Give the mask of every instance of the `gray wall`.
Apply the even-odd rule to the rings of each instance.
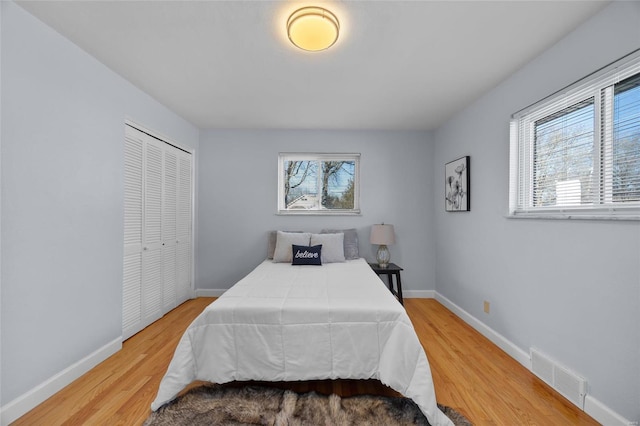
[[[227,289],[266,258],[267,232],[274,229],[319,231],[323,227],[347,228],[354,227],[359,231],[361,256],[374,260],[376,247],[369,243],[370,225],[383,222],[395,225],[397,244],[390,247],[392,260],[404,267],[403,288],[418,290],[434,290],[433,182],[431,134],[422,132],[308,131],[229,131],[203,131],[200,143],[199,168],[199,262],[197,272],[197,289]],[[361,152],[361,216],[277,216],[277,161],[279,152]]]
[[[1,266],[2,262],[2,246],[1,242],[2,230],[1,208],[2,192],[2,139],[2,104],[1,100],[2,88],[2,23],[3,9],[0,4],[0,310],[2,306],[2,270]],[[2,333],[2,316],[0,311],[0,407],[2,407],[2,390],[1,383],[3,382],[2,375],[2,341],[1,337]]]
[[[8,403],[121,335],[123,222],[123,154],[124,120],[129,118],[190,147],[198,148],[199,130],[181,119],[13,3],[1,1],[2,15],[2,127],[1,131],[2,241],[1,371],[2,375],[1,405]]]
[[[591,20],[463,111],[435,132],[435,158],[433,176],[439,180],[446,162],[464,155],[471,155],[471,213],[445,214],[440,207],[435,209],[436,275],[437,291],[524,350],[535,347],[588,379],[591,395],[631,421],[640,421],[640,222],[536,220],[507,219],[509,166],[509,118],[512,113],[548,95],[640,47],[640,2],[614,2]],[[437,208],[442,204],[443,192],[437,183],[434,197]],[[491,302],[491,315],[483,313],[483,299]]]

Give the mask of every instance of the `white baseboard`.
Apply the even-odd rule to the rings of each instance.
[[[639,422],[628,420],[611,409],[598,400],[587,394],[585,398],[585,407],[584,411],[597,421],[603,425],[612,426],[637,426]]]
[[[8,403],[0,408],[0,425],[5,426],[16,420],[23,415],[87,372],[98,364],[117,352],[122,348],[122,338],[119,337],[100,348],[84,358],[73,364],[44,382]]]
[[[435,298],[436,294],[435,290],[403,290],[403,298]],[[195,297],[220,297],[228,289],[195,289]]]
[[[196,297],[220,297],[223,293],[227,291],[227,289],[196,289],[195,292]]]
[[[435,298],[436,294],[435,290],[403,290],[403,298],[424,298],[431,299]]]
[[[529,354],[518,347],[503,336],[495,331],[463,309],[451,301],[440,293],[436,293],[436,299],[463,320],[499,347],[518,362],[530,370],[531,368],[531,363]]]
[[[503,336],[482,322],[438,292],[436,292],[435,298],[460,318],[495,344],[530,371],[531,371],[531,362],[530,355]],[[633,422],[626,419],[608,407],[598,400],[587,394],[585,401],[584,412],[592,417],[601,424],[609,426],[637,426],[639,422]]]

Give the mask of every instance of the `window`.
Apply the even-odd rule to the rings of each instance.
[[[359,214],[359,162],[360,154],[319,154],[297,153],[283,153],[279,155],[278,176],[278,213],[283,214]]]
[[[514,115],[511,122],[510,193],[510,215],[525,217],[598,218],[640,219],[640,53],[635,53]]]

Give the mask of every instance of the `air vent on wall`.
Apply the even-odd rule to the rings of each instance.
[[[583,410],[587,387],[587,381],[583,378],[561,365],[555,362],[545,355],[531,347],[531,354],[532,372],[535,374],[570,401]]]

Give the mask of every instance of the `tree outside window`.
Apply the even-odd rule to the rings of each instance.
[[[359,154],[281,154],[279,162],[279,197],[278,204],[280,213],[297,213],[301,214],[318,213],[326,213],[330,214],[341,213],[358,213],[357,185],[359,160]]]

